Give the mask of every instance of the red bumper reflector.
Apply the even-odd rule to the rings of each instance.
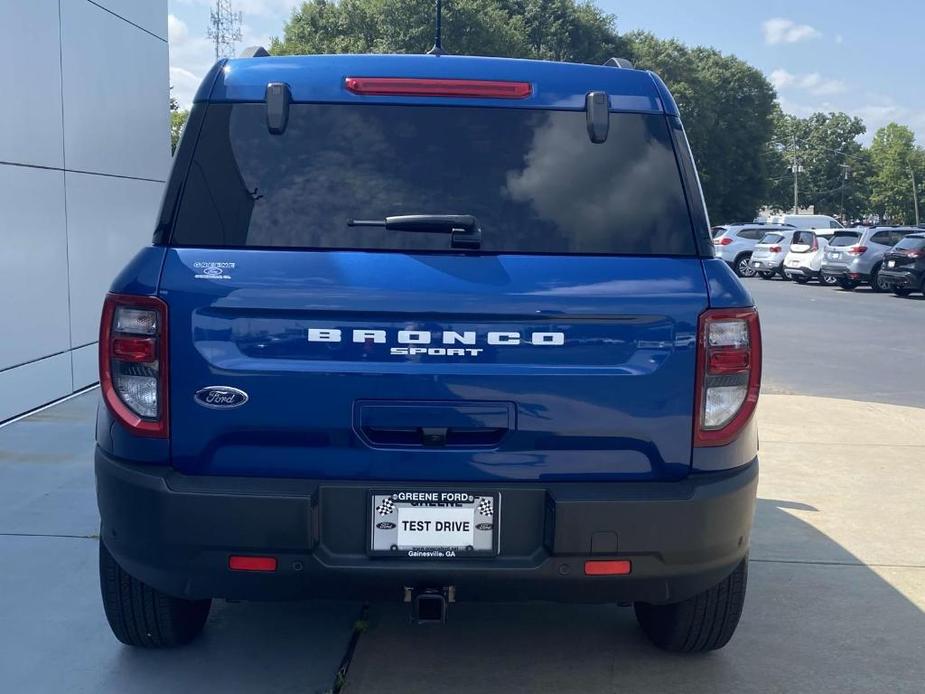
[[[471,80],[455,79],[403,78],[361,77],[346,77],[345,88],[352,93],[364,95],[386,95],[456,97],[518,99],[526,98],[532,94],[532,85],[527,82]]]
[[[614,575],[626,575],[631,573],[631,562],[628,560],[591,560],[585,562],[584,569],[586,575],[591,576]]]
[[[277,568],[277,559],[274,557],[252,556],[229,556],[229,569],[233,570],[242,571],[274,572]]]

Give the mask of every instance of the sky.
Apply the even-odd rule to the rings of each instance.
[[[763,71],[777,90],[784,111],[803,117],[817,111],[843,111],[862,118],[869,130],[860,140],[868,144],[877,128],[893,120],[915,129],[920,144],[925,144],[925,89],[922,84],[923,54],[919,48],[925,23],[925,4],[919,0],[781,0],[706,0],[696,3],[691,0],[598,0],[597,5],[616,16],[619,33],[643,29],[663,38],[676,38],[687,44],[711,46],[727,54],[733,54]],[[183,107],[188,107],[199,82],[214,61],[214,46],[206,36],[212,0],[169,0],[170,75],[173,92]],[[232,0],[234,9],[243,12],[241,48],[251,45],[268,45],[271,36],[281,35],[284,23],[301,0]]]

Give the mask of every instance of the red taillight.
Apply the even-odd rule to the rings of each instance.
[[[111,341],[111,357],[122,361],[133,362],[147,363],[155,361],[156,357],[156,344],[154,338],[113,337]]]
[[[498,81],[455,79],[406,78],[368,77],[347,77],[344,84],[346,89],[355,94],[375,96],[377,95],[457,97],[515,99],[521,99],[531,96],[533,86],[528,82]]]
[[[720,245],[724,246],[732,243],[732,238],[725,236],[720,238],[713,241],[714,245]]]
[[[590,560],[585,562],[584,567],[585,575],[591,576],[612,575],[627,575],[631,573],[631,562],[628,560]]]
[[[761,366],[761,345],[760,326],[757,311],[753,308],[741,309],[710,309],[701,314],[698,327],[694,445],[699,447],[724,445],[735,439],[749,421],[756,407],[760,388]]]
[[[99,349],[100,363],[100,385],[104,401],[112,414],[120,423],[137,435],[164,438],[169,434],[168,390],[167,304],[155,297],[108,294],[105,300],[101,320]]]
[[[230,570],[241,571],[274,572],[277,570],[277,561],[276,557],[236,555],[231,555],[228,564]]]
[[[778,253],[782,251],[782,247],[778,245],[774,245],[769,248],[769,251],[773,253]]]
[[[868,247],[855,245],[847,248],[847,253],[853,255],[861,255],[867,251]]]

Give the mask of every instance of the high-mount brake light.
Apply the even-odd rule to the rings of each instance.
[[[373,96],[422,96],[513,99],[523,99],[532,95],[532,85],[528,82],[455,79],[365,77],[364,77],[346,77],[344,84],[346,89],[355,94]]]
[[[104,401],[114,417],[133,433],[143,436],[164,438],[168,436],[167,304],[155,297],[108,294],[105,300],[101,320],[99,349],[100,361],[100,383]]]
[[[698,331],[694,445],[698,447],[725,445],[737,437],[750,419],[756,407],[760,388],[761,366],[761,339],[758,315],[754,308],[740,309],[709,309],[700,316]]]

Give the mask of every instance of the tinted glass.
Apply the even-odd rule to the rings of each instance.
[[[446,234],[396,232],[373,227],[348,227],[348,221],[408,214],[472,214],[482,227],[482,252],[697,255],[694,236],[666,119],[657,115],[611,114],[607,142],[596,145],[589,140],[584,112],[513,109],[378,105],[293,104],[284,134],[269,134],[263,104],[209,105],[171,240],[178,245],[334,248],[385,250],[448,250],[451,242]]]
[[[896,248],[907,250],[916,250],[925,249],[925,237],[919,236],[907,236],[901,240],[896,244]]]
[[[892,231],[882,231],[874,233],[871,237],[870,241],[877,244],[891,246],[896,242],[893,241],[894,235]]]
[[[814,233],[809,231],[798,231],[793,234],[792,245],[812,245],[814,241],[815,237]]]
[[[860,237],[860,234],[856,232],[838,232],[833,236],[829,242],[829,245],[834,246],[850,246],[856,244]]]
[[[761,239],[760,244],[772,244],[781,242],[785,238],[782,234],[778,233],[766,233]]]

